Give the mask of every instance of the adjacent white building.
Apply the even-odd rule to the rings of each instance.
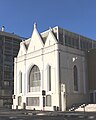
[[[36,24],[34,24],[34,27],[33,32],[31,38],[21,42],[20,45],[20,49],[18,55],[15,59],[14,64],[14,88],[13,103],[12,108],[15,109],[20,109],[27,108],[25,109],[48,110],[59,110],[64,111],[69,107],[74,104],[79,103],[88,102],[89,100],[87,71],[87,62],[86,51],[87,51],[92,48],[96,45],[96,42],[91,40],[90,39],[63,29],[57,26],[42,33],[38,32]]]

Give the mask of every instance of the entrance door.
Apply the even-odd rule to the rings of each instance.
[[[93,103],[94,103],[94,93],[90,93],[90,102]]]
[[[92,103],[96,103],[96,90],[95,90],[91,93],[90,94],[90,102]]]
[[[95,90],[94,97],[94,103],[96,103],[96,92]]]

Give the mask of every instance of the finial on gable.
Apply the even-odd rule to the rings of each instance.
[[[52,31],[52,29],[53,28],[49,27],[49,30]]]
[[[36,21],[34,24],[34,28],[38,28],[37,27]]]

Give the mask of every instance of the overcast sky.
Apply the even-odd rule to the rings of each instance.
[[[33,29],[33,25],[36,21],[39,32],[43,32],[45,30],[49,29],[49,27],[59,26],[66,29],[80,34],[91,38],[94,39],[96,39],[96,0],[0,0],[0,28],[1,28],[3,24],[5,27],[5,31],[9,32],[13,32],[23,37],[31,37],[31,36]]]

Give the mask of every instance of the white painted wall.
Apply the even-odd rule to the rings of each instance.
[[[51,95],[52,97],[52,106],[50,107],[46,107],[43,109],[47,110],[54,110],[53,106],[59,107],[62,111],[66,110],[66,107],[68,107],[77,102],[81,102],[87,98],[86,89],[87,88],[86,81],[86,72],[84,72],[86,68],[86,61],[84,52],[81,51],[76,49],[65,46],[58,44],[56,39],[53,34],[51,30],[49,30],[49,33],[46,40],[45,45],[44,45],[40,36],[36,28],[36,26],[34,26],[33,34],[32,35],[28,49],[27,51],[26,49],[23,41],[20,45],[20,49],[17,58],[15,58],[14,65],[15,63],[14,72],[14,95],[16,96],[14,100],[13,98],[13,109],[16,109],[16,107],[18,104],[18,96],[21,96],[22,98],[22,105],[18,107],[19,109],[23,108],[23,103],[26,103],[26,97],[40,97],[40,106],[36,107],[37,106],[26,106],[26,109],[31,109],[42,110],[43,108],[42,99],[42,90],[44,90],[46,91],[46,95]],[[41,75],[41,88],[40,92],[30,92],[28,91],[28,87],[29,73],[33,65],[37,65],[39,67]],[[74,86],[73,80],[74,82],[73,73],[73,68],[75,64],[77,66],[79,75],[78,74],[79,81],[78,86],[79,84],[79,90],[76,94],[73,89],[74,87],[73,84]],[[51,74],[51,87],[52,85],[51,91],[48,91],[47,80],[48,79],[47,72],[47,66],[50,65],[52,69]],[[22,87],[22,93],[19,93],[19,74],[20,70],[22,73],[22,82],[23,80]],[[61,83],[64,87],[64,91],[62,92],[60,91]],[[59,57],[59,52],[60,54],[60,60]],[[60,73],[59,71],[60,69]]]
[[[86,91],[88,88],[87,81],[86,83],[87,79],[87,76],[86,78],[87,74],[86,71],[87,67],[86,66],[87,62],[85,58],[86,58],[85,53],[82,51],[72,48],[65,46],[59,45],[59,47],[61,50],[60,55],[60,59],[62,60],[60,60],[61,76],[61,83],[65,84],[66,94],[67,107],[69,107],[73,104],[85,102],[86,101],[87,103],[88,99],[88,95]],[[74,91],[74,78],[73,69],[74,65],[76,65],[78,70],[78,85],[79,89],[78,92]]]

